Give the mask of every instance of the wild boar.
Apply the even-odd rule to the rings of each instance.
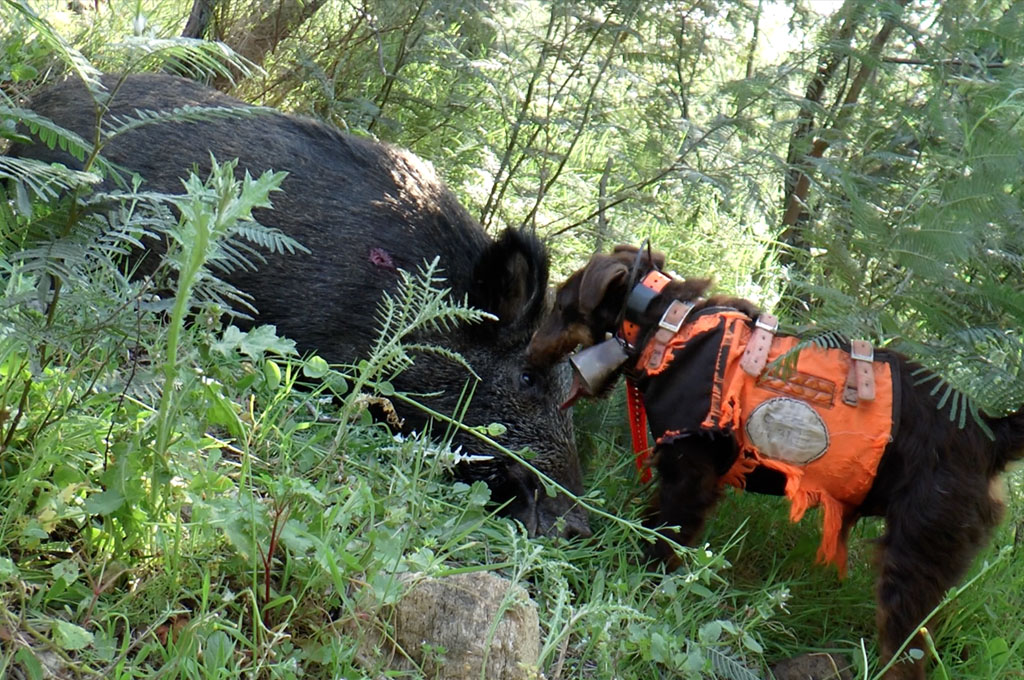
[[[256,175],[270,169],[288,172],[270,210],[256,211],[256,219],[289,235],[309,249],[309,254],[268,254],[255,271],[236,269],[223,278],[252,297],[258,323],[273,324],[305,353],[314,351],[330,362],[351,363],[366,355],[375,334],[375,312],[382,292],[396,287],[400,268],[411,272],[437,255],[453,296],[495,315],[498,320],[464,325],[439,338],[443,345],[464,355],[480,379],[463,421],[473,426],[499,422],[508,427],[500,441],[514,451],[528,447],[537,455],[531,463],[574,493],[583,491],[570,416],[559,409],[566,387],[559,370],[535,369],[526,362],[525,349],[543,310],[548,271],[546,252],[534,235],[509,229],[495,239],[488,235],[438,178],[431,166],[405,150],[342,132],[311,119],[271,112],[245,118],[211,118],[194,122],[148,123],[112,138],[102,149],[103,158],[144,177],[143,189],[179,194],[188,171],[209,172],[211,153],[220,162],[239,158],[237,171]],[[456,474],[464,480],[486,480],[495,499],[534,534],[590,535],[585,512],[564,495],[549,496],[534,474],[499,454],[488,461],[462,465]],[[134,116],[136,111],[166,111],[184,106],[239,107],[244,103],[203,85],[171,75],[141,74],[102,78],[111,95],[102,117]],[[442,392],[429,406],[451,414],[471,374],[437,355],[423,354],[395,382],[396,389],[414,393]],[[33,96],[30,108],[90,140],[97,121],[97,106],[81,82],[73,78]],[[82,167],[72,156],[40,143],[14,146],[9,153]],[[494,455],[475,438],[460,434],[455,441],[468,452]],[[417,411],[406,411],[407,427],[421,427],[426,419]]]

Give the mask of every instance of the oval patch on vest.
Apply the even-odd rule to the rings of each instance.
[[[792,464],[803,465],[811,462],[825,453],[829,442],[828,430],[824,422],[814,409],[804,402],[791,398],[777,397],[761,402],[750,414],[746,423],[747,438],[765,456]]]

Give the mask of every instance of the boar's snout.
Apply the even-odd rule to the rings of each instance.
[[[492,491],[492,500],[505,505],[505,513],[522,523],[530,536],[546,535],[570,539],[579,538],[588,538],[593,535],[585,509],[565,494],[549,495],[538,478],[524,467],[517,465],[509,465],[496,472],[489,483]],[[471,475],[475,477],[481,473],[476,469]],[[569,489],[578,495],[578,490]]]

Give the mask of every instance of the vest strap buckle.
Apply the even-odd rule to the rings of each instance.
[[[658,324],[658,328],[651,342],[653,348],[648,363],[648,370],[654,370],[661,364],[667,345],[679,331],[694,306],[693,302],[684,302],[677,300],[673,300],[660,319]]]
[[[659,329],[669,331],[673,336],[677,333],[694,307],[694,303],[674,300],[669,306],[664,313],[658,324]]]
[[[843,393],[843,402],[849,405],[856,406],[859,400],[870,401],[875,400],[874,363],[874,349],[867,340],[851,340],[850,357],[851,361],[846,383]]]
[[[759,377],[764,370],[773,339],[778,329],[779,322],[777,317],[763,312],[755,321],[755,326],[740,361],[740,367],[744,372],[753,377]]]

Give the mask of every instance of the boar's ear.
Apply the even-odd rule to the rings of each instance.
[[[517,327],[528,333],[532,331],[544,307],[548,273],[548,259],[544,247],[534,235],[510,228],[506,230],[480,254],[474,266],[473,286],[469,294],[470,303],[497,316],[503,329]]]

